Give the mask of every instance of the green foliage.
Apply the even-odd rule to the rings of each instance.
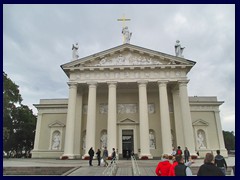
[[[36,117],[30,109],[25,105],[21,105],[22,99],[21,95],[18,88],[19,88],[11,79],[7,77],[7,73],[3,72],[4,87],[3,92],[3,147],[5,152],[14,151],[18,154],[22,154],[23,151],[30,152],[33,147],[35,130],[36,122]]]
[[[223,135],[226,149],[229,150],[235,150],[235,138],[234,133],[232,130],[231,132],[227,131],[223,131]]]

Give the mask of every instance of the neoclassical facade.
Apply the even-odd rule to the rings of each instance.
[[[74,60],[60,66],[68,77],[69,95],[68,99],[41,99],[39,104],[34,104],[38,111],[38,115],[34,147],[32,154],[32,158],[58,158],[66,155],[69,159],[76,159],[88,157],[88,151],[92,146],[94,150],[102,149],[106,146],[110,152],[115,147],[120,158],[125,157],[128,153],[133,151],[140,158],[144,156],[151,158],[159,157],[164,153],[171,154],[173,147],[182,146],[182,150],[187,146],[191,154],[195,154],[199,151],[200,156],[204,156],[206,152],[214,152],[219,148],[222,155],[227,156],[223,138],[220,118],[219,113],[219,106],[224,102],[218,101],[216,97],[189,97],[187,87],[189,81],[187,77],[188,73],[195,64],[195,62],[184,58],[170,55],[133,45],[127,43],[80,59]]]

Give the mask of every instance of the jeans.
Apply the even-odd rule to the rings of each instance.
[[[219,167],[221,171],[222,171],[224,175],[226,175],[226,171],[225,167]]]

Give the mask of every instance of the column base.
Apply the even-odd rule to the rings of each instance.
[[[150,154],[139,154],[139,159],[145,160],[149,159],[153,159],[153,156]]]
[[[64,155],[60,156],[60,159],[64,160],[65,158],[65,160],[68,159],[76,159],[76,156],[73,154],[62,154]]]
[[[89,160],[90,158],[89,154],[84,154],[82,157],[83,160]],[[96,156],[93,156],[93,159],[96,159]]]

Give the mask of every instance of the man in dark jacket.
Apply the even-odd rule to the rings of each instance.
[[[90,156],[89,161],[89,165],[92,166],[93,166],[92,163],[93,158],[94,154],[94,150],[91,148],[93,147],[91,147],[88,152],[89,156]]]
[[[99,166],[100,166],[101,154],[100,148],[99,150],[98,148],[96,155],[97,153],[98,165]]]
[[[187,147],[185,147],[184,153],[185,163],[189,161],[190,155],[190,153]]]
[[[116,159],[116,155],[115,148],[112,148],[113,151],[111,157],[112,158],[111,165],[113,161],[114,163]]]
[[[209,153],[207,153],[204,160],[204,164],[200,166],[199,170],[197,174],[197,176],[224,176],[224,174],[219,168],[214,165],[214,158],[213,154]]]
[[[176,176],[192,176],[192,172],[190,168],[184,164],[184,161],[182,155],[177,155],[176,158],[177,163],[178,161],[178,165],[175,166],[174,171]]]
[[[215,157],[215,163],[214,163],[217,167],[221,169],[225,176],[226,174],[227,165],[225,160],[223,156],[220,155],[220,150],[215,151],[217,152],[217,155]]]

